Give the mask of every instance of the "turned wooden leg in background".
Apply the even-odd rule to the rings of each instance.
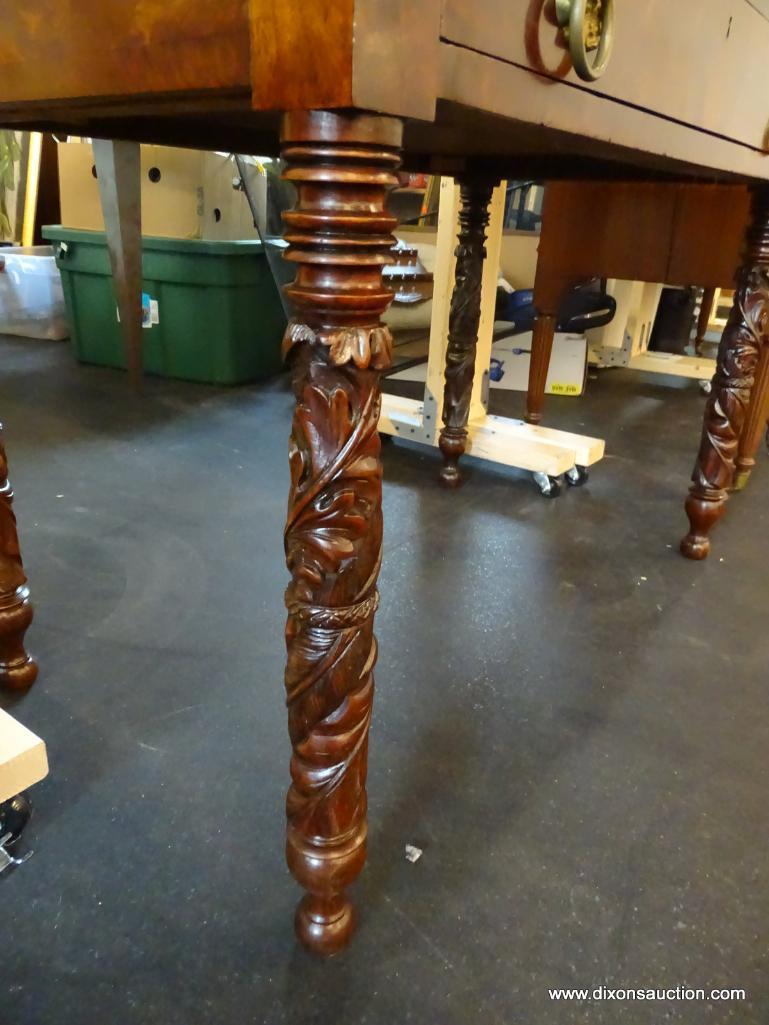
[[[23,569],[13,508],[13,494],[8,478],[8,469],[4,446],[0,440],[0,688],[13,691],[22,691],[30,687],[37,677],[38,669],[36,661],[27,654],[24,645],[24,636],[34,616],[26,577]]]
[[[756,461],[756,455],[769,418],[769,344],[765,344],[761,350],[747,414],[739,442],[733,485],[733,490],[741,490],[745,488]]]
[[[728,490],[733,484],[739,443],[745,424],[760,353],[769,341],[769,188],[756,188],[752,198],[751,221],[747,233],[742,266],[738,274],[734,302],[721,340],[712,390],[706,403],[703,432],[686,508],[691,528],[681,543],[682,554],[693,559],[706,558],[710,548],[709,533],[723,514]]]
[[[296,914],[296,934],[309,949],[322,954],[335,954],[350,940],[354,913],[345,892],[365,863],[367,825],[365,784],[376,644],[373,633],[382,540],[379,375],[390,362],[392,338],[380,320],[393,295],[381,282],[397,222],[386,211],[386,193],[396,185],[403,125],[393,118],[310,112],[285,115],[282,130],[285,177],[299,189],[296,208],[285,215],[288,260],[297,264],[297,279],[285,289],[295,311],[284,342],[291,363],[296,406],[290,443],[291,488],[284,546],[292,579],[286,592],[288,661],[285,680],[293,756],[288,804],[287,860],[292,873],[307,892]]]
[[[700,310],[697,323],[697,330],[694,345],[695,353],[702,356],[702,348],[710,319],[711,317],[716,290],[714,287],[705,287],[703,292]]]
[[[466,447],[468,418],[471,399],[480,319],[483,264],[486,255],[485,244],[493,182],[469,180],[460,183],[461,202],[455,280],[450,311],[443,408],[443,425],[438,444],[445,460],[440,476],[441,482],[449,487],[457,487],[463,482],[457,464]]]
[[[525,414],[524,418],[528,423],[537,425],[541,422],[547,378],[550,362],[556,325],[556,314],[540,313],[535,322],[533,333],[530,365]]]

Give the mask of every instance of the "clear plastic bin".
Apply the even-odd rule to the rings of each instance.
[[[52,246],[38,246],[34,247],[0,247],[0,334],[17,335],[31,338],[59,340],[69,337],[69,333],[61,279]]]

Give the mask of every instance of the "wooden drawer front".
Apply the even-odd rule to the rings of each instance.
[[[615,44],[608,70],[597,82],[582,82],[573,69],[567,47],[555,21],[552,0],[443,0],[441,34],[443,41],[460,45],[674,120],[762,150],[769,150],[769,20],[748,0],[615,0]]]

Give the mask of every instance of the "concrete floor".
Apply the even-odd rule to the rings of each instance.
[[[385,450],[386,548],[377,631],[381,642],[370,774],[371,860],[355,890],[362,924],[352,949],[331,962],[317,962],[295,946],[290,925],[298,892],[283,863],[283,808],[288,756],[282,692],[285,567],[280,543],[287,489],[286,442],[292,402],[284,380],[231,391],[151,380],[141,401],[129,395],[123,374],[73,365],[66,345],[5,340],[0,345],[0,399],[25,559],[38,612],[28,642],[42,663],[39,683],[23,701],[2,703],[48,741],[52,772],[34,791],[33,860],[1,879],[3,948],[0,964],[1,1025],[241,1025],[245,1023],[343,1025],[493,1025],[766,1023],[769,1018],[769,880],[767,869],[769,734],[766,536],[769,500],[767,459],[746,493],[734,499],[707,564],[686,563],[675,550],[684,528],[682,501],[697,442],[703,401],[696,385],[609,371],[590,381],[588,398],[549,401],[550,423],[605,436],[609,454],[584,488],[545,502],[525,475],[475,463],[460,494],[436,487],[437,456],[398,442]],[[743,987],[746,1002],[553,1002],[550,987]],[[496,412],[518,412],[522,397],[504,393]],[[403,857],[407,842],[425,849],[417,865]]]

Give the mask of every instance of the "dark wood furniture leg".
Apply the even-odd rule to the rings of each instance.
[[[468,179],[459,183],[461,199],[455,280],[450,310],[443,407],[443,426],[439,439],[439,446],[444,458],[444,465],[440,473],[440,480],[446,487],[457,488],[462,482],[457,462],[466,450],[468,418],[472,392],[481,308],[481,293],[486,234],[489,218],[489,209],[494,183],[487,180]]]
[[[710,319],[716,292],[716,287],[706,287],[703,291],[700,310],[698,318],[696,335],[694,343],[694,347],[696,355],[702,355],[702,348]]]
[[[552,313],[543,313],[539,312],[534,325],[525,413],[524,418],[529,424],[537,425],[541,423],[547,377],[549,368],[556,325],[556,315]]]
[[[286,167],[283,176],[299,190],[296,207],[285,215],[286,258],[297,265],[297,278],[285,289],[296,316],[288,325],[284,346],[291,364],[296,405],[289,450],[291,481],[285,547],[291,581],[286,592],[288,660],[285,681],[293,756],[291,764],[292,784],[287,797],[287,860],[294,877],[308,891],[298,907],[295,925],[300,940],[315,953],[334,954],[344,947],[353,932],[353,910],[345,892],[365,863],[367,824],[365,787],[376,646],[373,630],[382,542],[380,435],[380,371],[390,365],[392,338],[380,320],[393,295],[381,282],[397,222],[386,210],[387,192],[396,186],[402,136],[402,122],[388,117],[301,111],[284,116],[281,139]]]
[[[764,345],[761,351],[745,423],[740,437],[733,484],[733,490],[745,489],[756,462],[756,455],[769,418],[769,345]]]
[[[127,369],[132,387],[137,391],[141,389],[143,370],[141,199],[140,144],[132,142],[94,139],[93,150],[113,280],[125,348]]]
[[[24,649],[24,636],[34,616],[26,576],[23,569],[13,505],[13,492],[9,483],[7,461],[4,446],[0,440],[0,687],[6,690],[21,691],[28,689],[36,680],[38,672],[37,662]]]
[[[728,490],[734,482],[736,460],[741,436],[746,423],[752,390],[761,352],[769,341],[769,188],[763,187],[753,191],[750,224],[747,232],[742,265],[738,273],[734,303],[721,339],[712,389],[706,404],[701,444],[694,470],[686,509],[691,529],[681,543],[681,551],[687,558],[704,559],[710,550],[709,533],[724,513]]]

